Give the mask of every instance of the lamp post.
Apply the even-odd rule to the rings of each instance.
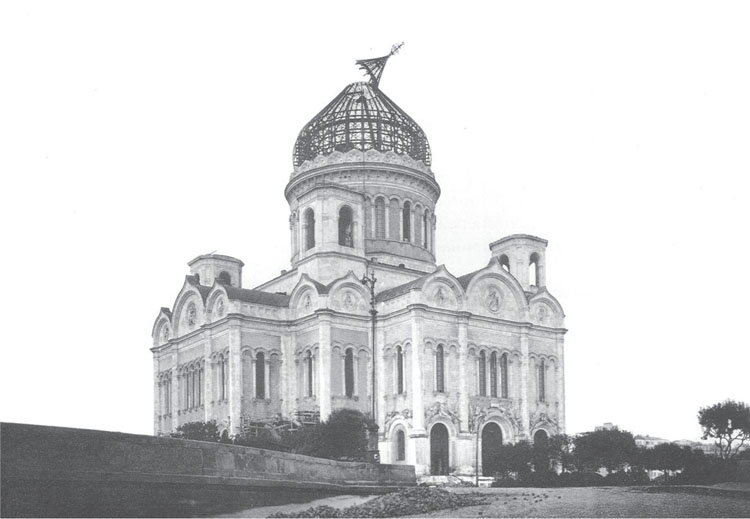
[[[376,341],[375,335],[376,329],[376,320],[377,312],[376,308],[375,285],[377,280],[373,269],[368,277],[367,268],[361,280],[362,284],[368,287],[370,292],[371,338],[372,366],[372,392],[371,413],[372,421],[368,428],[368,461],[372,463],[380,463],[380,458],[378,444],[378,428],[377,400]]]

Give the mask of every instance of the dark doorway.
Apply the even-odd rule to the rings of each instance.
[[[500,471],[499,462],[499,452],[503,442],[502,432],[497,423],[489,422],[483,428],[481,437],[482,459],[482,474],[485,476],[491,476]]]
[[[534,444],[543,445],[547,442],[548,438],[548,436],[547,431],[539,429],[534,435]]]
[[[431,475],[449,475],[449,434],[445,425],[438,423],[432,427],[430,434],[431,468]]]

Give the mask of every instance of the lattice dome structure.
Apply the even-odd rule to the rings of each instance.
[[[327,155],[336,151],[345,152],[355,149],[365,151],[372,149],[380,151],[392,151],[398,154],[405,154],[413,159],[421,161],[429,167],[431,163],[431,151],[426,135],[417,123],[388,97],[377,85],[374,81],[351,83],[304,127],[297,139],[294,149],[294,165],[299,166],[306,161],[315,159],[319,155]]]

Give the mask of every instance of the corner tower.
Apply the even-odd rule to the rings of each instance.
[[[369,81],[352,83],[345,88],[301,130],[294,147],[294,170],[284,192],[290,207],[291,259],[293,267],[325,283],[348,270],[361,271],[366,260],[376,260],[381,268],[426,273],[435,271],[435,207],[441,191],[432,171],[430,146],[423,129],[379,88],[379,83],[385,63],[401,46],[395,46],[389,55],[357,62],[370,77]]]

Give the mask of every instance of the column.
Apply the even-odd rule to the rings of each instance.
[[[330,374],[331,352],[331,310],[316,310],[319,322],[319,336],[318,340],[319,344],[318,355],[318,397],[320,416],[321,421],[327,420],[331,411]]]
[[[204,395],[203,401],[204,403],[204,421],[209,421],[212,417],[213,387],[213,380],[214,372],[213,363],[211,359],[211,341],[209,337],[204,346],[204,371],[203,375]]]
[[[522,356],[521,363],[521,424],[521,431],[522,439],[530,440],[530,436],[528,388],[529,354],[528,328],[524,328],[520,339]]]
[[[241,332],[238,326],[229,333],[229,355],[228,370],[229,374],[228,387],[228,397],[230,430],[230,434],[236,434],[240,432],[241,418],[241,397],[242,393],[241,374]]]
[[[468,331],[469,313],[461,313],[458,318],[458,330],[459,352],[458,358],[459,366],[459,396],[458,400],[460,427],[461,431],[468,431],[469,415],[469,409],[468,392],[466,376],[466,363],[468,360]]]
[[[557,417],[558,421],[559,433],[565,433],[565,397],[564,374],[564,342],[563,335],[559,334],[556,338],[557,357],[558,361],[556,377],[557,387],[558,415]]]
[[[411,339],[412,358],[411,367],[412,370],[411,383],[412,408],[413,416],[412,422],[413,428],[409,436],[424,436],[425,432],[423,395],[424,385],[422,374],[423,352],[423,305],[413,305],[410,307],[411,313],[411,326],[412,330]]]

